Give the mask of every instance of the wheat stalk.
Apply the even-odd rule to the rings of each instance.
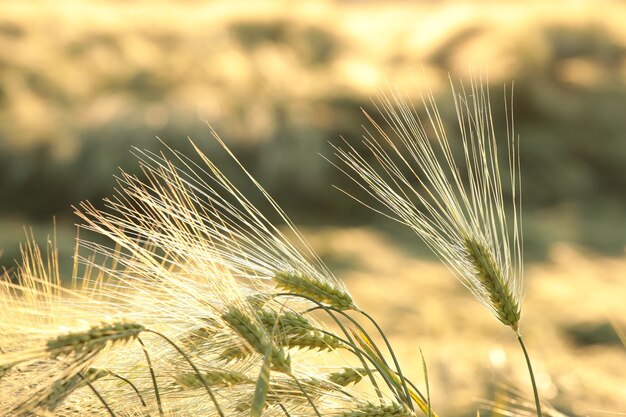
[[[411,228],[448,266],[456,276],[499,321],[513,329],[520,343],[529,369],[538,415],[541,417],[541,409],[531,364],[519,330],[523,282],[521,194],[519,147],[512,122],[505,142],[507,157],[503,169],[491,111],[491,101],[486,88],[480,80],[471,79],[469,92],[463,88],[459,92],[452,86],[458,124],[456,149],[451,141],[432,94],[422,95],[425,118],[421,117],[412,103],[393,88],[388,95],[380,94],[376,107],[391,132],[386,131],[372,116],[366,113],[374,132],[367,131],[363,141],[373,162],[362,156],[346,142],[345,147],[335,146],[335,154],[342,165],[335,165],[349,176],[365,193],[383,208],[377,208],[351,194],[358,201]],[[510,187],[512,218],[506,214],[504,186]]]
[[[334,277],[310,248],[281,209],[247,172],[243,171],[297,239],[293,243],[255,207],[201,151],[202,166],[171,149],[169,157],[136,150],[147,180],[121,173],[118,195],[107,200],[104,211],[84,202],[76,212],[84,221],[82,228],[109,238],[114,247],[81,238],[77,250],[72,288],[61,288],[55,254],[45,259],[33,243],[25,248],[25,259],[16,276],[6,276],[0,286],[0,326],[8,341],[0,355],[3,389],[0,395],[0,412],[30,412],[53,408],[56,414],[110,415],[127,414],[254,416],[258,415],[341,416],[413,415],[416,407],[431,414],[423,395],[403,375],[390,343],[371,316],[359,309],[343,283]],[[393,359],[392,367],[358,320],[350,314],[373,321]],[[311,316],[316,310],[327,314],[342,332],[338,334]],[[89,368],[106,368],[110,378],[91,379]],[[369,390],[353,390],[351,386],[366,376],[371,384]],[[320,359],[334,370],[344,364],[343,372],[320,373]],[[333,352],[340,348],[350,360],[361,364],[355,367]],[[130,387],[141,401],[128,406]],[[30,335],[25,346],[18,344],[22,336]]]

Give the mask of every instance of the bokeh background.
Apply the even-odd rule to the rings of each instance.
[[[471,71],[482,73],[492,92],[495,121],[504,129],[503,87],[514,81],[515,126],[521,138],[527,270],[527,293],[524,316],[526,339],[538,369],[542,395],[564,413],[586,415],[626,411],[626,348],[617,335],[626,325],[626,10],[625,2],[565,1],[450,2],[446,1],[154,1],[19,0],[0,3],[0,264],[11,269],[27,225],[41,238],[50,233],[54,216],[61,255],[70,264],[75,231],[71,205],[83,200],[97,201],[112,192],[118,167],[135,173],[137,164],[131,146],[159,150],[158,137],[174,147],[191,153],[188,136],[210,154],[216,148],[207,121],[291,216],[360,301],[382,319],[416,380],[422,378],[417,346],[421,346],[429,363],[433,401],[442,415],[471,416],[479,399],[501,401],[501,382],[528,392],[524,365],[512,335],[496,323],[409,233],[378,217],[331,188],[331,184],[347,187],[347,180],[317,153],[332,156],[328,142],[344,137],[357,144],[365,121],[360,108],[372,110],[371,98],[391,84],[418,101],[420,87],[437,95],[446,123],[454,123],[448,80],[467,81]]]

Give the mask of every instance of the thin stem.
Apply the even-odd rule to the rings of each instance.
[[[421,347],[420,350],[420,356],[421,354],[423,368],[424,376],[426,387],[428,410],[428,417],[432,417],[432,410],[431,403],[430,390],[428,376],[428,372],[426,363]]]
[[[372,322],[375,326],[385,342],[388,349],[394,361],[397,371],[393,371],[389,366],[379,348],[374,344],[372,344],[373,349],[380,359],[383,365],[397,375],[402,383],[402,387],[406,396],[406,402],[414,412],[413,403],[406,383],[407,379],[403,376],[394,352],[384,333],[380,327],[371,316],[361,310],[355,310],[362,314]],[[360,323],[345,312],[332,307],[327,308],[341,315],[348,320],[354,325],[370,340],[372,340],[370,336],[363,326]],[[423,401],[427,401],[419,390],[416,390],[417,393]],[[310,309],[306,312],[313,311],[319,307],[317,307]],[[398,392],[398,397],[402,397],[401,392]]]
[[[164,415],[164,413],[161,400],[157,382],[156,378],[150,357],[146,347],[142,340],[138,336],[137,340],[141,345],[148,364],[156,399],[159,413],[160,415]]]
[[[398,375],[398,372],[391,369],[377,345],[373,342],[371,337],[369,334],[360,323],[345,312],[341,311],[337,311],[354,324],[371,343],[368,343],[368,346],[373,349],[372,353],[377,356],[381,364],[388,370]],[[394,390],[399,400],[401,403],[403,394],[402,390],[404,387],[405,401],[412,411],[415,411],[414,407],[403,377],[401,377],[400,380],[402,386]],[[382,334],[384,339],[385,339],[381,329],[377,326],[378,331]],[[368,317],[372,322],[374,320],[368,316]],[[395,361],[395,356],[391,350]],[[401,370],[400,372],[399,376],[402,376]],[[382,371],[378,371],[383,375]],[[399,366],[397,366],[398,370],[399,372]],[[389,344],[386,345],[390,348]],[[396,365],[398,365],[396,360]]]
[[[396,371],[390,370],[386,365],[384,370],[379,363],[368,353],[354,344],[354,343],[340,337],[330,332],[321,329],[317,329],[322,333],[334,337],[341,342],[347,345],[345,349],[359,357],[367,359],[372,365],[387,385],[391,392],[398,398],[396,390],[394,388],[394,380],[389,379],[385,371],[389,370],[397,375]],[[373,372],[365,362],[362,362],[368,376],[373,379]],[[352,397],[351,395],[346,392],[341,392],[345,395]],[[399,398],[398,401],[402,401]]]
[[[278,403],[278,405],[284,413],[285,413],[286,417],[291,417],[291,415],[290,414],[282,403]]]
[[[356,345],[352,337],[343,324],[335,315],[332,308],[328,307],[317,301],[307,296],[298,294],[286,293],[278,293],[274,296],[291,297],[297,297],[305,299],[315,304],[316,305],[331,317],[345,335],[349,342],[348,344],[356,348]],[[371,373],[367,372],[369,378],[381,402],[383,401],[383,395],[375,379]],[[365,369],[369,370],[368,366],[361,354],[357,351],[355,354]]]
[[[319,411],[311,398],[299,381],[293,374],[290,374],[290,375],[294,381],[298,386],[300,390],[305,396],[309,403],[312,407],[318,417],[322,417]]]
[[[520,344],[524,354],[528,368],[532,385],[537,414],[538,417],[542,417],[541,407],[538,392],[532,367],[530,359],[521,335],[518,331],[517,333],[517,338]]]
[[[111,416],[112,417],[116,417],[116,415],[102,396],[91,383],[88,379],[79,372],[78,375],[86,384],[98,398],[103,405]]]
[[[111,377],[112,376],[121,380],[127,383],[133,389],[140,400],[143,406],[144,407],[148,406],[147,405],[144,400],[143,397],[137,387],[129,380],[116,373],[111,373]]]
[[[158,332],[153,330],[147,329],[146,331],[154,334],[159,336],[165,340],[178,351],[178,352],[189,364],[194,370],[198,376],[205,388],[215,406],[220,417],[225,417],[225,416],[218,403],[204,376],[193,362],[189,357],[179,346],[166,336]]]
[[[413,400],[425,414],[431,413],[436,417],[436,414],[429,409],[430,403],[421,392],[409,379],[394,371],[389,367],[377,346],[373,345],[375,352],[380,358],[382,365],[389,371],[395,374],[402,383],[402,387],[397,388],[401,391],[403,387],[408,397],[407,404],[410,404],[413,410]],[[393,382],[390,383],[385,377],[385,373],[376,363],[372,357],[354,346],[354,343],[348,344],[357,350],[350,350],[356,354],[361,354],[368,358],[372,363],[397,397],[401,401],[401,392],[396,392],[393,386]],[[369,335],[359,322],[346,313],[333,307],[327,307],[327,309],[332,310],[341,315],[349,320],[367,336],[371,340]],[[386,339],[386,336],[380,327],[373,318],[361,310],[356,310],[361,312],[365,316],[374,324],[383,338]],[[387,346],[399,370],[399,366],[389,342],[386,340]],[[307,313],[313,311],[319,307],[315,307],[306,311]],[[347,343],[340,338],[335,336],[341,341]],[[410,385],[411,389],[406,385]]]
[[[412,401],[410,400],[410,396],[405,377],[404,377],[400,366],[394,351],[390,343],[387,338],[382,329],[374,319],[369,314],[359,308],[357,311],[368,319],[375,326],[383,340],[391,356],[398,373],[400,379],[406,395],[412,410],[415,411]],[[421,392],[417,391],[419,395],[422,396]],[[430,405],[430,401],[428,401],[429,407]]]

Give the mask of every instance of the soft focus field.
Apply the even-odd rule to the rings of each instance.
[[[86,199],[96,202],[112,192],[117,166],[133,171],[137,165],[129,150],[132,146],[159,149],[158,136],[177,149],[188,150],[187,136],[211,150],[209,122],[304,230],[334,271],[344,279],[360,304],[372,311],[391,336],[414,380],[421,381],[420,346],[428,361],[433,402],[442,416],[474,416],[477,401],[497,398],[498,382],[520,387],[531,398],[523,359],[511,332],[501,327],[411,235],[397,230],[331,188],[331,184],[346,185],[348,181],[316,153],[331,155],[327,141],[337,141],[340,135],[357,144],[365,121],[360,109],[374,110],[369,99],[392,84],[417,101],[420,87],[434,91],[447,124],[455,121],[447,88],[448,77],[467,80],[471,69],[483,74],[492,91],[494,118],[501,133],[505,126],[502,86],[515,81],[514,106],[516,128],[521,137],[527,265],[527,292],[522,329],[539,377],[541,395],[563,412],[580,415],[608,415],[597,410],[626,412],[626,350],[609,321],[626,331],[626,84],[626,5],[622,2],[451,2],[213,1],[0,1],[0,265],[12,267],[25,225],[33,225],[38,236],[46,236],[56,215],[58,239],[65,265],[69,264],[74,234],[71,205]]]
[[[52,215],[68,220],[69,205],[85,199],[96,200],[110,192],[116,167],[134,168],[134,158],[128,151],[131,146],[157,148],[156,135],[180,149],[187,149],[186,136],[208,144],[210,137],[206,122],[211,123],[276,197],[305,221],[332,220],[355,220],[354,206],[331,189],[328,184],[346,184],[346,180],[316,153],[330,153],[326,142],[344,136],[358,142],[364,120],[359,108],[373,109],[369,100],[389,82],[414,99],[419,97],[419,88],[432,89],[439,98],[445,121],[454,123],[446,77],[466,80],[470,67],[489,76],[497,127],[501,132],[505,124],[502,100],[503,83],[515,82],[514,100],[517,129],[522,140],[527,251],[541,257],[552,241],[568,241],[616,254],[624,253],[626,195],[626,120],[623,116],[626,97],[626,6],[620,2],[603,2],[601,8],[590,2],[444,2],[436,4],[405,2],[251,2],[141,1],[119,2],[66,0],[50,2],[0,1],[0,190],[4,235],[0,244],[12,258],[12,246],[23,224],[48,223]],[[357,221],[367,221],[371,214],[357,209]]]

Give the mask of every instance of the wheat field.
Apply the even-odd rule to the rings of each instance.
[[[297,223],[312,247],[363,310],[375,317],[394,347],[403,372],[422,391],[428,390],[435,416],[535,415],[528,372],[514,334],[490,315],[416,237],[331,188],[335,185],[345,190],[349,182],[318,153],[337,163],[330,143],[358,143],[368,122],[360,111],[377,114],[371,99],[391,87],[419,103],[421,91],[431,91],[441,108],[443,124],[455,123],[454,102],[446,95],[450,80],[467,84],[478,71],[494,100],[492,110],[499,137],[505,136],[510,111],[521,139],[525,255],[520,329],[532,359],[539,394],[550,415],[605,416],[626,413],[626,229],[624,111],[626,96],[626,6],[614,0],[600,6],[585,2],[418,2],[264,1],[61,1],[0,1],[0,265],[6,269],[5,284],[15,272],[25,225],[35,227],[38,242],[45,243],[55,223],[63,283],[69,286],[76,224],[88,221],[89,216],[74,217],[72,205],[94,214],[102,207],[101,197],[112,195],[117,166],[142,178],[131,148],[163,149],[156,137],[188,156],[194,152],[188,136],[220,166],[210,129],[215,129],[235,154]],[[264,355],[273,368],[290,368],[277,352]],[[147,374],[138,378],[147,400],[156,403]],[[516,86],[510,103],[502,100],[503,86]],[[136,343],[133,329],[112,339]],[[87,248],[108,253],[97,237]],[[5,311],[5,328],[19,328]],[[248,184],[239,188],[244,196],[257,188]],[[262,343],[256,359],[265,370]],[[279,231],[294,239],[293,231],[283,225]],[[423,357],[428,368],[428,385],[424,383]],[[320,322],[336,331],[331,319]],[[78,206],[88,199],[94,206]],[[269,325],[265,338],[274,336]]]

